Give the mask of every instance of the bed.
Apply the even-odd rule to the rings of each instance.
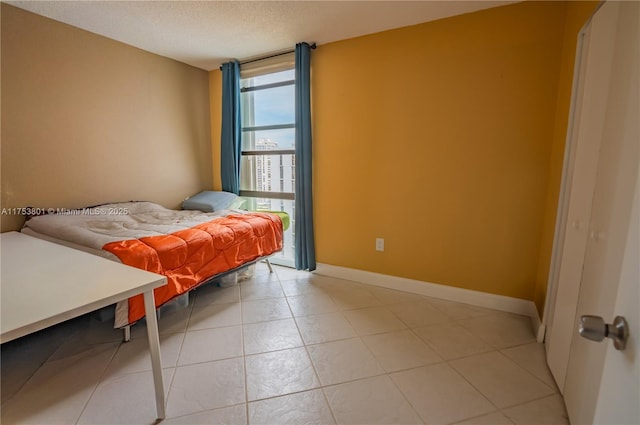
[[[157,308],[210,280],[269,256],[281,250],[283,241],[283,226],[281,218],[277,215],[263,212],[249,212],[241,210],[223,210],[210,213],[194,210],[171,210],[150,202],[128,202],[101,205],[96,207],[71,210],[58,209],[52,213],[28,218],[22,231],[26,234],[59,243],[135,267],[167,276],[168,285],[155,289],[154,294]],[[142,297],[134,297],[116,304],[114,328],[127,328],[145,316]]]

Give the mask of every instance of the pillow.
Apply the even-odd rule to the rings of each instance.
[[[222,191],[203,191],[195,195],[186,199],[182,203],[182,208],[185,210],[197,210],[207,212],[213,212],[228,209],[238,208],[243,202],[238,202],[239,198],[236,194]]]

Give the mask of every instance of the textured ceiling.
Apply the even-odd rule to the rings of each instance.
[[[85,1],[6,1],[15,6],[127,44],[210,71],[231,58],[243,59],[291,48],[300,40],[320,44],[415,24],[511,3],[515,1],[263,1]]]

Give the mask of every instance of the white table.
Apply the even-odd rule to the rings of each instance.
[[[6,342],[142,293],[144,297],[148,336],[154,381],[157,413],[159,419],[165,419],[165,401],[158,330],[153,289],[166,284],[166,277],[128,266],[77,250],[15,232],[0,234],[1,343]]]

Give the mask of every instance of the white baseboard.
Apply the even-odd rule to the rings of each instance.
[[[408,292],[416,294],[498,310],[527,316],[531,318],[533,328],[539,342],[541,342],[544,335],[544,326],[541,321],[534,303],[531,301],[499,295],[416,280],[326,264],[319,263],[314,273],[380,287]]]

